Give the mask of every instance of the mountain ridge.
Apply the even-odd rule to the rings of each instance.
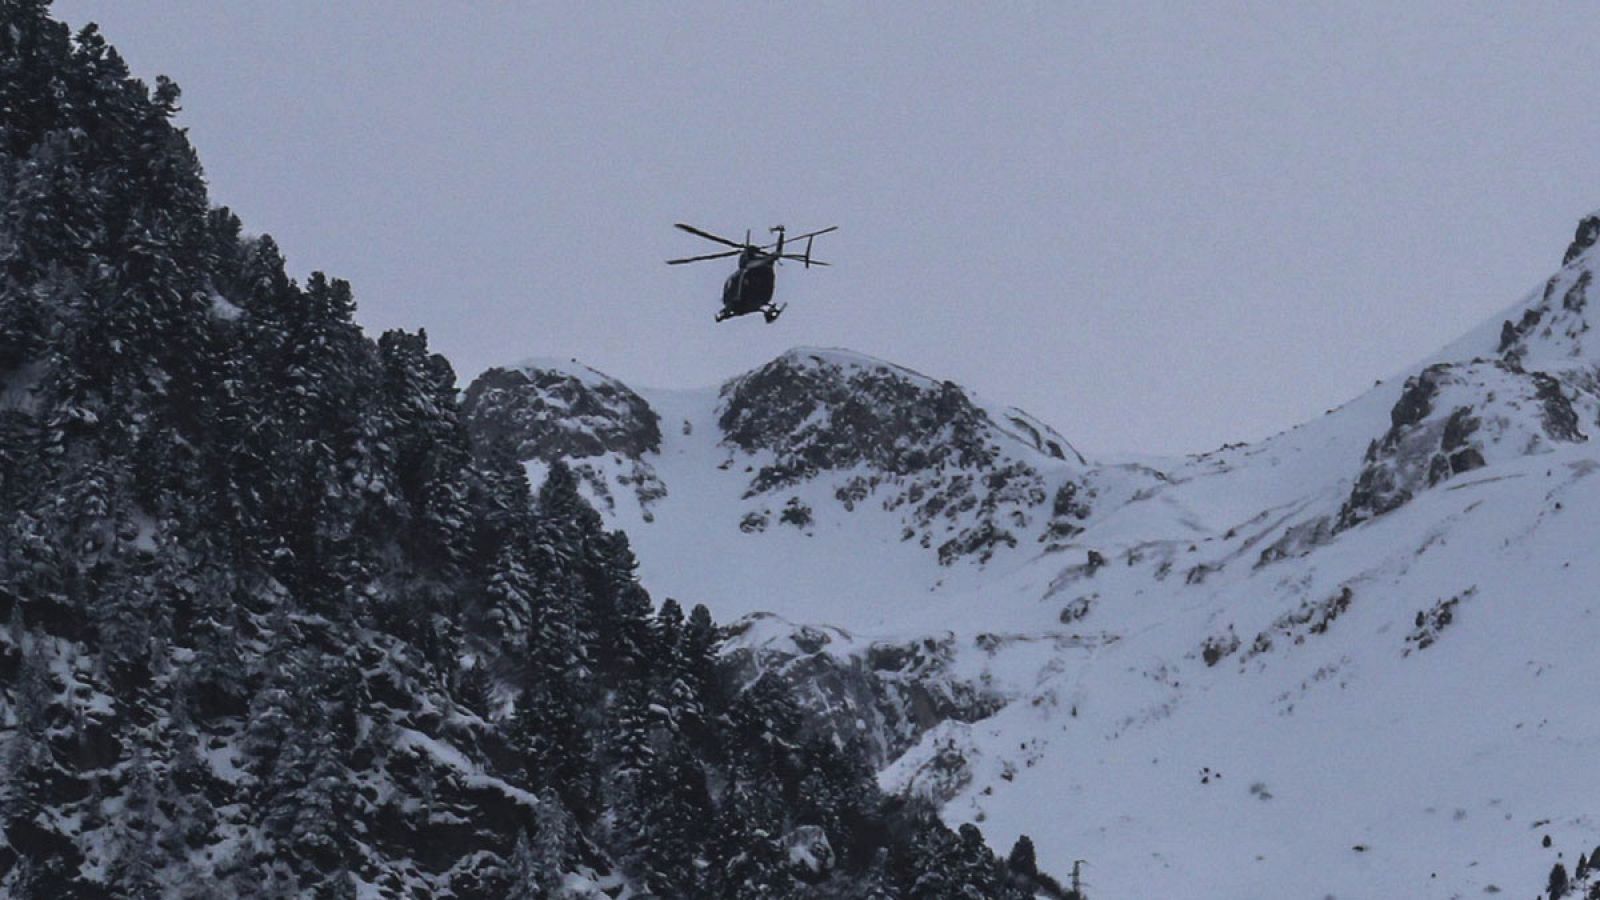
[[[1600,222],[1582,222],[1558,272],[1504,317],[1327,415],[1257,443],[1151,464],[1084,460],[1051,430],[951,384],[844,351],[797,350],[707,392],[640,392],[571,363],[511,367],[468,399],[422,332],[362,333],[350,284],[318,273],[292,280],[274,243],[208,203],[197,159],[174,120],[177,86],[139,83],[94,28],[70,37],[37,0],[0,8],[0,359],[0,872],[7,896],[862,896],[1063,896],[1032,867],[1065,872],[1085,858],[1097,896],[1442,896],[1594,884],[1581,853],[1600,842],[1593,806],[1600,725],[1583,706],[1600,674],[1599,449],[1588,296]]]
[[[295,280],[271,237],[248,235],[232,211],[210,206],[197,157],[175,120],[180,92],[171,81],[139,82],[94,25],[71,35],[41,0],[0,0],[0,572],[0,896],[21,900],[235,896],[345,898],[883,897],[928,892],[1013,898],[1059,891],[1034,868],[997,859],[976,827],[948,829],[923,805],[883,795],[861,757],[820,730],[780,678],[743,674],[716,654],[726,635],[705,606],[650,597],[626,535],[606,527],[561,456],[599,449],[638,453],[661,442],[649,410],[592,374],[511,372],[473,397],[478,439],[469,434],[455,371],[420,332],[363,333],[351,284],[318,272]],[[549,445],[536,489],[515,456]],[[522,388],[543,390],[541,409],[515,403]],[[571,428],[540,414],[555,401]]]
[[[747,669],[797,673],[842,735],[863,735],[883,753],[879,781],[892,792],[935,799],[951,822],[980,821],[1000,839],[1031,834],[1043,859],[1090,858],[1111,895],[1447,896],[1542,882],[1558,854],[1596,845],[1600,833],[1580,798],[1592,787],[1575,748],[1600,746],[1593,724],[1580,718],[1544,719],[1600,672],[1585,649],[1600,639],[1591,587],[1600,568],[1574,548],[1589,523],[1600,523],[1600,497],[1587,475],[1600,467],[1590,436],[1600,424],[1587,306],[1595,229],[1586,218],[1558,273],[1495,318],[1329,412],[1254,443],[1138,463],[1054,458],[1013,433],[1005,439],[1053,478],[1046,508],[1070,485],[1086,506],[1063,534],[1048,536],[1050,516],[1005,521],[1017,543],[945,559],[900,538],[906,523],[878,500],[888,480],[912,477],[901,456],[877,460],[853,447],[828,458],[862,463],[844,473],[823,464],[786,468],[774,491],[745,491],[772,460],[811,452],[804,422],[768,430],[765,442],[725,441],[718,405],[701,392],[661,392],[665,438],[655,464],[668,491],[651,524],[610,513],[636,539],[643,579],[664,594],[704,600],[724,615],[777,613],[745,620],[729,650]],[[787,490],[807,508],[806,522],[740,531],[732,523]],[[917,716],[905,686],[964,702]],[[923,639],[941,650],[906,670],[885,662]],[[989,500],[980,459],[965,501],[976,509]],[[1496,691],[1474,701],[1469,672],[1494,672]],[[939,408],[938,380],[919,375],[917,403]],[[1542,776],[1516,777],[1522,758],[1541,759]],[[1539,653],[1539,635],[1558,632],[1560,652]],[[830,439],[872,442],[873,424]],[[880,483],[860,496],[841,488],[876,475]],[[848,365],[899,367],[847,352]],[[1521,835],[1542,831],[1555,837],[1553,850]],[[1197,815],[1207,816],[1210,839],[1196,838]],[[1350,786],[1341,799],[1328,793],[1335,779]],[[797,347],[772,366],[815,352]],[[785,508],[763,505],[775,523]]]

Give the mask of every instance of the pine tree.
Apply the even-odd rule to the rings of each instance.
[[[469,566],[475,570],[486,565],[508,545],[526,543],[532,534],[533,526],[532,514],[533,496],[525,469],[517,459],[513,442],[502,435],[497,439],[475,438],[473,467],[468,484],[470,506],[475,512],[470,524]]]
[[[1546,890],[1549,900],[1560,900],[1567,895],[1569,888],[1569,880],[1567,870],[1562,863],[1556,862],[1550,872]]]
[[[640,836],[639,865],[651,890],[666,896],[692,895],[696,874],[693,863],[713,815],[705,773],[698,760],[680,743],[674,743],[668,752],[655,756],[642,780],[643,787]]]
[[[702,604],[697,604],[691,611],[683,633],[683,665],[697,699],[707,716],[724,708],[725,702],[718,677],[717,653],[721,637],[708,609]]]
[[[578,490],[577,478],[565,462],[559,459],[550,463],[546,476],[537,493],[536,508],[541,519],[557,532],[586,540],[603,532],[600,517],[582,497]]]
[[[394,445],[394,479],[407,524],[400,531],[415,558],[447,571],[466,556],[467,488],[464,477],[470,456],[467,435],[457,415],[455,373],[444,358],[428,352],[426,333],[386,332],[378,342],[387,440]]]
[[[510,857],[506,866],[506,900],[545,900],[550,894],[549,870],[543,868],[535,856],[526,832],[519,832]]]
[[[1032,842],[1028,835],[1024,834],[1018,837],[1007,859],[1008,867],[1013,871],[1029,877],[1037,877],[1038,871],[1035,850]]]
[[[791,896],[795,889],[794,880],[788,869],[787,860],[778,841],[782,821],[780,807],[771,795],[736,782],[723,796],[710,844],[710,857],[714,866],[715,896],[731,898],[775,898]]]
[[[256,352],[261,395],[275,400],[268,410],[275,425],[278,462],[273,494],[268,504],[280,547],[274,552],[275,574],[302,599],[324,614],[341,615],[348,611],[332,600],[345,596],[336,578],[349,565],[351,522],[340,513],[360,496],[361,487],[351,481],[365,466],[349,464],[364,433],[360,409],[346,400],[366,383],[364,366],[370,365],[371,352],[351,320],[355,304],[348,283],[313,272],[303,291],[292,285],[282,286],[274,272],[276,250],[269,245],[261,249],[268,293],[260,299],[257,332],[263,342]]]
[[[220,787],[210,768],[201,757],[196,724],[191,719],[187,683],[182,679],[175,679],[168,708],[167,743],[170,748],[170,759],[161,793],[169,799],[171,813],[159,841],[167,859],[183,861],[193,852],[212,842],[216,836],[218,816],[209,796],[210,791]],[[191,880],[198,876],[192,871],[184,874]]]
[[[551,668],[538,659],[530,659],[530,675],[512,718],[510,737],[519,754],[524,776],[530,784],[552,789],[574,815],[587,824],[599,813],[595,805],[595,775],[592,758],[593,744],[579,716],[580,703],[574,696],[569,682],[563,677],[546,677]]]
[[[977,827],[969,822],[958,828],[959,855],[958,870],[962,892],[971,897],[998,898],[1008,894],[997,863]]]
[[[529,844],[536,872],[540,873],[540,884],[547,894],[553,894],[561,881],[562,873],[568,870],[575,848],[576,824],[553,791],[546,790],[539,796],[539,804],[534,816],[534,825]]]
[[[534,638],[535,619],[538,615],[566,618],[564,605],[547,594],[543,595],[545,609],[535,609],[541,598],[540,588],[527,566],[526,551],[517,544],[508,542],[502,545],[491,566],[483,602],[484,625],[506,655],[524,652]],[[569,622],[541,621],[552,630],[568,631],[571,627]],[[539,636],[541,640],[562,640],[556,635],[548,632]]]
[[[873,860],[861,878],[860,900],[898,900],[901,896],[889,867],[887,849],[878,850]]]
[[[13,838],[29,829],[44,809],[47,799],[43,791],[45,776],[53,763],[46,741],[50,704],[55,691],[50,675],[44,637],[25,628],[19,616],[14,616],[12,634],[20,650],[21,660],[17,673],[12,705],[15,725],[5,746],[4,809],[6,830]]]
[[[617,775],[634,784],[651,768],[655,753],[651,737],[652,716],[647,685],[641,680],[633,680],[622,685],[615,694],[611,711],[612,729],[610,749]]]
[[[116,837],[113,847],[114,856],[108,875],[109,886],[121,897],[153,900],[162,894],[156,874],[164,861],[157,846],[157,836],[161,827],[156,810],[155,779],[144,747],[138,746],[129,762],[122,811],[116,820]]]
[[[662,601],[660,608],[656,611],[654,632],[656,644],[662,649],[664,654],[676,657],[681,655],[686,625],[685,616],[681,606],[676,599],[669,597]]]
[[[248,726],[241,743],[246,767],[258,786],[271,776],[286,743],[296,727],[296,686],[301,675],[299,657],[291,651],[292,643],[291,624],[283,608],[279,607],[274,616],[272,627],[272,644],[261,664],[262,673],[261,684],[252,698],[247,719]]]
[[[687,732],[690,737],[698,737],[703,730],[705,711],[698,678],[689,654],[686,626],[681,607],[673,598],[667,598],[657,612],[653,624],[652,642],[655,648],[654,658],[650,663],[653,702],[665,713],[665,723],[674,733]]]
[[[260,813],[259,826],[266,842],[264,851],[269,859],[288,859],[299,884],[306,889],[323,884],[329,891],[347,879],[341,875],[353,861],[350,820],[355,791],[325,710],[319,709],[315,693],[324,686],[313,679],[294,699],[295,716],[270,770],[261,778],[257,802]]]
[[[471,665],[459,670],[459,686],[455,693],[456,699],[464,709],[487,721],[495,718],[494,684],[485,662],[481,659],[476,659]]]
[[[653,612],[648,596],[636,580],[637,563],[625,534],[618,532],[594,534],[585,545],[589,555],[585,562],[587,597],[591,605],[591,615],[598,638],[597,669],[607,684],[615,685],[629,679],[647,677],[656,653],[651,626]]]
[[[222,568],[208,568],[200,573],[203,586],[197,593],[194,615],[181,636],[193,651],[192,661],[186,671],[188,683],[182,696],[186,702],[192,704],[194,716],[201,719],[242,714],[248,711],[247,698],[250,679],[241,637],[241,616],[249,596],[243,585]]]
[[[801,713],[777,674],[765,672],[730,701],[727,711],[727,731],[723,739],[729,743],[737,761],[761,776],[762,780],[787,778],[799,769],[797,744],[802,724]]]

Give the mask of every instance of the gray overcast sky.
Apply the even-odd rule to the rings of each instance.
[[[58,0],[55,14],[75,27],[96,20],[141,77],[174,76],[216,201],[236,208],[251,231],[274,234],[298,277],[318,268],[352,280],[366,328],[423,327],[467,380],[483,368],[535,355],[574,357],[641,386],[711,385],[797,345],[844,346],[901,363],[1034,411],[1086,450],[1195,451],[1267,435],[1338,404],[1498,312],[1554,269],[1579,217],[1600,205],[1593,67],[1600,13],[1582,4],[1441,3],[1077,4],[1015,3],[435,3]],[[668,268],[663,259],[716,249],[669,227],[678,220],[734,236],[746,228],[842,226],[816,248],[836,269],[780,271],[779,297],[793,305],[775,326],[750,317],[714,326],[723,263]]]

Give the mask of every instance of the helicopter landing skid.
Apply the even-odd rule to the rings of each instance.
[[[786,304],[782,305],[769,305],[762,308],[763,315],[766,323],[770,324],[776,321],[786,308]]]

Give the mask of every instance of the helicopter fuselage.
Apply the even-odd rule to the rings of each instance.
[[[722,300],[723,309],[718,315],[718,320],[764,311],[769,305],[775,290],[775,271],[771,260],[764,262],[758,262],[743,268],[730,275],[724,284]]]

